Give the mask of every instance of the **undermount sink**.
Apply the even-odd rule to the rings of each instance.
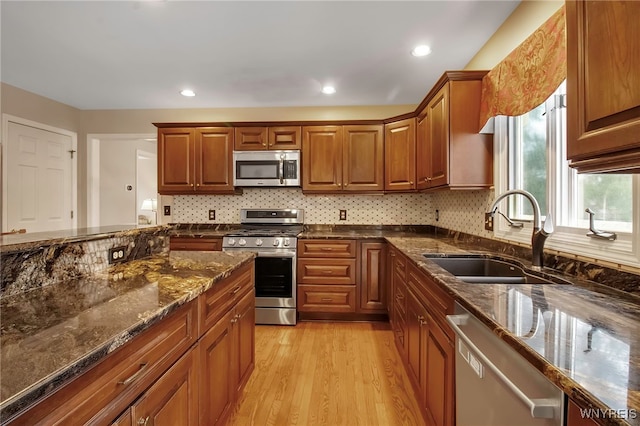
[[[503,260],[481,257],[474,257],[448,256],[423,254],[423,256],[441,267],[464,282],[482,284],[480,283],[503,284],[558,284],[550,280],[530,273],[518,266]]]

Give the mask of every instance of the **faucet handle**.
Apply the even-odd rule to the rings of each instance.
[[[546,235],[547,236],[553,233],[555,229],[553,218],[551,213],[549,211],[546,216],[546,218],[542,227],[542,233]]]

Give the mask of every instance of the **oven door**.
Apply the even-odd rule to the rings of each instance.
[[[296,255],[295,251],[278,251],[270,252],[258,252],[255,262],[255,283],[256,307],[281,307],[296,308]]]

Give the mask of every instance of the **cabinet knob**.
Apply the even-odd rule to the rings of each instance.
[[[199,183],[195,185],[199,187],[201,185]]]
[[[141,426],[145,426],[147,425],[150,418],[148,415],[146,418],[142,418],[142,416],[137,422],[137,424]]]
[[[266,143],[262,143],[262,146],[266,146]]]
[[[430,181],[432,180],[432,177],[428,177],[427,180]]]
[[[413,181],[409,181],[410,185],[413,185],[414,182]]]
[[[189,185],[192,187],[195,185],[193,183]]]

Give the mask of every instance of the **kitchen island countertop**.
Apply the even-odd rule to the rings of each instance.
[[[1,389],[0,417],[3,421],[87,369],[179,307],[194,299],[254,258],[255,254],[247,252],[188,252],[175,251],[115,265],[104,271],[88,277],[63,282],[17,295],[0,298],[0,309],[2,313],[0,373],[2,378]]]

